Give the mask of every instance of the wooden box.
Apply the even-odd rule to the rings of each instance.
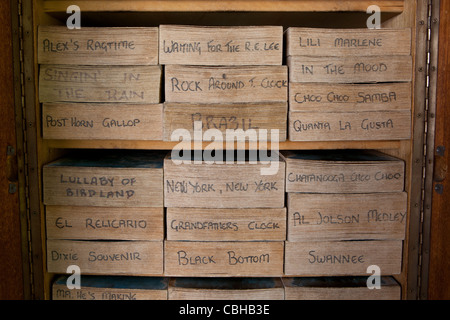
[[[235,26],[229,27],[223,26],[217,27],[205,26],[160,25],[160,53],[159,58],[161,64],[200,65],[281,65],[283,56],[283,26]]]
[[[276,155],[271,161],[268,157],[266,160],[246,158],[241,159],[233,153],[229,158],[228,154],[223,153],[222,162],[216,161],[212,163],[206,163],[215,159],[203,159],[194,155],[187,160],[177,155],[169,154],[164,160],[164,201],[165,207],[222,208],[285,208],[285,162]],[[264,173],[266,169],[269,174]]]
[[[293,242],[287,241],[285,244],[285,275],[292,276],[330,276],[353,275],[368,275],[368,267],[374,265],[378,266],[382,275],[393,275],[401,273],[402,257],[402,240],[367,240],[365,241],[309,241]]]
[[[269,241],[265,242],[257,241],[212,242],[180,241],[165,241],[164,256],[165,276],[172,276],[203,277],[213,277],[236,276],[247,277],[263,276],[265,277],[282,276],[283,272],[284,242],[282,241],[273,242]]]
[[[244,103],[267,102],[286,102],[288,98],[288,75],[287,66],[283,65],[277,66],[195,66],[173,65],[165,65],[165,102],[202,103]]]
[[[282,241],[286,240],[286,208],[243,209],[225,209],[203,208],[167,208],[167,240],[194,241]]]
[[[377,151],[365,150],[318,150],[310,151],[283,152],[286,163],[286,192],[319,193],[358,193],[399,192],[404,191],[404,185],[405,165],[403,160],[387,155]]]
[[[303,112],[293,111],[289,112],[289,137],[290,141],[342,141],[346,140],[350,141],[365,140],[405,140],[410,139],[411,133],[411,110],[393,110],[377,111],[357,110],[346,112],[335,112],[324,108],[317,112]]]
[[[369,289],[367,286],[368,277],[326,277],[296,278],[282,278],[285,289],[285,300],[400,300],[401,296],[401,288],[394,278],[383,276],[380,280],[380,288]]]
[[[83,27],[78,30],[71,30],[64,26],[38,26],[37,56],[39,64],[64,64],[87,65],[158,65],[158,27]]]
[[[325,56],[321,57],[299,56],[289,56],[287,59],[287,64],[289,68],[289,82],[309,82],[320,83],[324,82],[331,83],[360,83],[383,82],[408,82],[412,80],[412,60],[411,56],[403,56],[397,55],[393,56],[383,55],[377,56],[347,56],[331,57]]]
[[[185,129],[189,131],[194,140],[198,137],[194,133],[196,129],[195,122],[200,122],[199,129],[203,134],[201,139],[207,139],[204,136],[205,131],[210,129],[219,130],[222,134],[223,141],[227,139],[226,130],[235,130],[236,135],[232,137],[241,136],[249,141],[264,140],[271,141],[273,132],[278,129],[278,141],[285,141],[287,136],[287,102],[281,102],[277,103],[240,103],[218,104],[171,103],[164,103],[164,140],[169,141],[173,140],[178,141],[178,135],[172,138],[172,134],[179,129]],[[261,130],[267,130],[267,134],[261,134]]]
[[[178,278],[171,278],[169,282],[168,295],[168,300],[284,300],[284,287],[281,278],[262,278],[258,277],[252,278],[191,278],[182,277]]]
[[[361,28],[355,29],[341,29],[311,28],[289,27],[286,32],[286,56],[293,56],[358,56],[383,55],[387,56],[392,55],[411,55],[411,29],[407,28],[399,29],[365,29]]]
[[[81,275],[81,289],[68,289],[67,284],[68,276],[61,276],[56,279],[52,286],[52,300],[143,300],[167,300],[168,286],[168,279],[160,277],[117,276],[97,276]]]
[[[158,208],[134,208],[112,207],[94,207],[72,206],[46,206],[46,231],[47,239],[95,240],[158,240],[162,241],[164,238],[164,210],[162,207]]]
[[[163,114],[163,104],[126,104],[60,103],[44,103],[42,112],[43,134],[43,139],[64,139],[75,140],[79,139],[122,140],[162,140],[163,134],[163,128],[162,124]]]
[[[149,104],[160,103],[161,91],[161,82],[162,72],[160,66],[96,66],[74,65],[41,65],[39,76],[39,98],[40,102],[92,102],[115,103],[136,103]]]
[[[80,268],[81,274],[106,275],[128,275],[159,276],[163,275],[163,241],[88,241],[66,240],[47,240],[47,271],[51,273],[66,273],[69,266],[75,265]]]
[[[110,151],[104,150],[99,152],[90,151],[85,154],[81,153],[57,160],[43,166],[43,201],[45,205],[82,206],[121,207],[163,207],[163,160],[165,153],[154,151]]]
[[[325,240],[369,240],[373,239],[382,240],[390,239],[401,240],[405,238],[407,218],[407,192],[392,193],[352,194],[320,194],[288,193],[288,217],[287,240],[292,241]]]
[[[316,112],[326,110],[329,112],[338,112],[375,111],[383,112],[390,111],[411,110],[411,83],[385,83],[367,84],[309,83],[299,83],[289,82],[289,111]]]

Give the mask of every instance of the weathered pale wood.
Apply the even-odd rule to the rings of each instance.
[[[261,242],[257,241],[247,242],[240,241],[228,242],[165,241],[164,256],[165,254],[165,276],[184,276],[195,277],[199,276],[210,277],[237,276],[281,276],[283,273],[284,242],[280,241],[270,242]]]
[[[225,209],[203,208],[167,208],[167,240],[196,241],[282,241],[286,240],[286,208],[266,209]]]
[[[287,241],[285,244],[285,275],[298,276],[328,276],[351,275],[367,275],[367,268],[372,265],[378,266],[382,275],[393,275],[400,274],[402,262],[402,241],[398,240],[375,240],[373,241],[309,241],[293,242]]]
[[[92,66],[70,65],[41,65],[39,79],[39,98],[40,102],[109,102],[132,103],[143,103],[148,104],[160,102],[161,75],[162,76],[161,66]]]
[[[80,268],[81,274],[112,275],[163,275],[163,241],[84,241],[62,240],[47,240],[47,271],[51,273],[67,273],[67,268],[71,265],[76,265]]]
[[[163,154],[146,152],[136,155],[136,158],[125,156],[113,152],[100,154],[95,153],[77,158],[70,157],[57,160],[44,166],[43,171],[43,201],[45,205],[57,205],[121,207],[163,207],[163,175],[162,160]]]
[[[367,84],[338,84],[316,83],[295,83],[291,82],[289,85],[289,111],[315,111],[319,111],[339,112],[368,111],[407,110],[411,110],[411,83],[389,83]]]
[[[168,295],[168,300],[284,300],[284,287],[281,278],[191,278],[171,278],[169,282]]]
[[[125,208],[103,207],[61,206],[46,206],[46,232],[47,239],[65,239],[80,240],[84,239],[97,240],[163,240],[164,238],[164,208]]]
[[[380,288],[368,290],[367,283],[368,277],[329,277],[307,278],[282,278],[285,289],[285,299],[288,300],[399,300],[401,297],[401,287],[393,278],[383,276],[380,280]]]
[[[52,300],[81,300],[85,301],[90,300],[167,300],[168,296],[168,279],[157,277],[145,277],[115,276],[111,277],[105,276],[81,276],[81,289],[68,289],[67,284],[67,280],[68,276],[61,276],[52,284]]]
[[[412,80],[412,60],[411,56],[359,56],[327,57],[289,56],[286,60],[289,68],[289,82],[316,82],[339,83],[365,83],[388,82],[407,82]]]
[[[302,56],[339,56],[350,55],[357,56],[380,55],[411,55],[411,30],[407,28],[401,29],[370,29],[366,28],[356,29],[337,29],[289,27],[286,32],[286,55],[291,56],[297,55]]]
[[[288,218],[287,241],[324,240],[369,240],[373,239],[382,240],[403,240],[405,236],[407,219],[407,192],[391,193],[353,194],[312,194],[288,193]]]
[[[159,28],[159,54],[160,64],[201,65],[281,65],[283,58],[283,26],[222,26],[218,27],[206,26],[168,25],[161,25]]]
[[[105,168],[59,167],[44,167],[44,204],[49,205],[99,206],[136,207],[161,207],[163,203],[162,176],[162,170],[125,169]],[[99,181],[102,177],[106,179],[105,181],[106,185],[92,185],[91,182],[94,178]],[[122,181],[129,185],[123,186]]]
[[[39,26],[38,29],[37,55],[39,64],[61,64],[84,65],[158,65],[158,27],[84,27],[78,30],[71,30],[64,26]]]
[[[266,140],[270,142],[273,130],[278,130],[278,141],[285,141],[287,134],[287,103],[281,103],[216,104],[215,104],[202,104],[164,103],[164,141],[172,141],[171,137],[173,132],[178,129],[187,129],[190,133],[194,141],[198,135],[194,135],[195,123],[197,121],[201,122],[199,128],[203,133],[209,129],[216,129],[222,132],[222,139],[227,140],[226,130],[239,130],[243,130],[242,135],[247,140]],[[261,129],[267,129],[267,135],[259,134]],[[256,139],[249,134],[254,130],[257,136]],[[178,135],[174,138],[178,142]]]
[[[172,102],[222,103],[273,102],[287,102],[288,83],[287,66],[242,66],[234,67],[230,66],[226,67],[210,66],[205,67],[201,66],[167,65],[165,69],[165,102]]]
[[[77,140],[81,139],[136,140],[162,140],[163,132],[162,122],[163,116],[163,104],[118,104],[68,103],[44,103],[42,114],[43,139],[64,139]]]
[[[311,151],[283,152],[286,163],[286,192],[323,193],[361,193],[384,192],[400,192],[404,191],[405,170],[405,163],[400,159],[377,152],[363,151]]]
[[[314,112],[305,112],[295,111],[289,112],[289,141],[328,141],[351,140],[409,140],[411,136],[411,111],[407,110],[396,110],[362,111],[356,110],[351,112],[324,112],[320,111]]]
[[[283,208],[285,195],[284,189],[285,179],[285,162],[277,157],[272,161],[263,162],[259,161],[235,161],[235,157],[230,161],[226,154],[219,152],[223,157],[223,162],[207,163],[198,159],[189,158],[188,163],[180,163],[180,158],[167,157],[164,161],[164,203],[166,207],[226,208]],[[270,174],[264,174],[265,170],[270,171]],[[215,159],[205,159],[210,162]]]

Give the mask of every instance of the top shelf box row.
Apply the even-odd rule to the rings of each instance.
[[[289,28],[286,32],[286,47],[283,42],[283,26],[219,27],[163,25],[158,27],[118,28],[98,28],[86,27],[79,30],[73,30],[59,26],[40,26],[38,32],[38,63],[43,64],[113,65],[164,65],[168,64],[216,66],[273,65],[283,65],[283,56],[327,56],[332,57],[353,56],[409,56],[411,51],[411,29],[337,29]]]
[[[228,12],[232,11],[253,12],[361,12],[365,12],[370,5],[375,5],[379,6],[382,12],[393,13],[402,13],[404,6],[404,0],[342,0],[338,1],[326,0],[285,0],[275,1],[267,0],[263,1],[251,0],[226,0],[216,1],[196,0],[192,1],[188,0],[173,0],[167,1],[145,0],[134,1],[120,0],[108,1],[100,0],[69,1],[65,0],[46,0],[44,3],[44,11],[49,13],[56,12],[66,12],[67,7],[74,4],[78,5],[82,11],[89,12],[182,12],[204,12],[221,11]]]

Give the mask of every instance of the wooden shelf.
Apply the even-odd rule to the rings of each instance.
[[[266,0],[262,1],[258,0],[219,0],[215,1],[199,0],[190,1],[188,0],[167,0],[163,1],[149,0],[132,1],[122,0],[115,0],[111,1],[101,0],[86,0],[82,1],[62,0],[46,0],[44,3],[44,11],[49,13],[54,12],[66,12],[67,7],[74,4],[79,6],[82,12],[162,12],[201,12],[224,11],[228,12],[232,11],[255,12],[361,12],[365,12],[370,5],[375,5],[380,6],[381,12],[402,13],[404,6],[404,0],[344,0],[340,1],[324,0]]]
[[[119,140],[44,140],[48,148],[73,149],[129,149],[152,150],[170,150],[179,143],[178,142],[158,141],[141,141]],[[309,150],[332,149],[399,149],[402,141],[394,140],[388,140],[386,141],[325,141],[317,142],[313,141],[309,142],[303,142],[287,141],[279,143],[279,150]],[[211,143],[209,142],[203,142],[203,148]],[[270,143],[268,143],[266,148],[270,149]],[[238,148],[235,142],[235,150]],[[248,149],[248,143],[246,143],[246,149]]]

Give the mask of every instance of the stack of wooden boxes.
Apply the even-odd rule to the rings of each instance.
[[[405,165],[402,160],[381,153],[364,150],[332,150],[324,151],[286,152],[286,191],[288,195],[288,213],[287,240],[285,250],[285,275],[293,277],[328,276],[369,276],[375,271],[387,276],[400,274],[402,266],[402,241],[405,237],[405,228],[407,221],[407,195],[404,191]],[[287,32],[287,49],[290,85],[289,104],[289,140],[296,141],[394,140],[409,139],[411,134],[411,87],[412,65],[410,53],[410,30],[336,30],[300,28],[290,28]],[[358,299],[358,290],[348,290],[343,295],[342,287],[350,288],[355,287],[354,278],[329,278],[315,288],[315,297],[338,298],[326,291],[338,280],[341,298]],[[314,285],[311,279],[285,278],[286,299],[305,299]],[[393,279],[387,279],[384,298],[400,298],[400,288],[390,285]],[[366,297],[375,297],[373,289]],[[365,283],[356,286],[366,287]]]
[[[287,240],[285,248],[285,276],[369,276],[374,271],[369,268],[375,264],[380,275],[395,275],[401,273],[402,261],[402,241],[405,237],[405,229],[407,221],[407,196],[404,191],[404,161],[375,152],[355,151],[346,151],[304,152],[286,153],[286,191],[288,195],[288,213]]]
[[[163,275],[163,241],[164,229],[163,210],[163,156],[145,151],[139,152],[104,151],[83,153],[59,159],[44,166],[43,171],[44,198],[43,202],[46,207],[47,249],[47,271],[54,273],[65,273],[70,265],[79,266],[81,274],[116,275]]]
[[[222,143],[211,159],[204,158],[201,149],[182,156],[176,150],[164,160],[164,199],[167,210],[167,240],[165,244],[165,275],[172,277],[223,277],[212,282],[198,279],[193,281],[178,279],[169,283],[169,292],[177,292],[178,286],[185,292],[190,288],[192,292],[204,291],[204,297],[212,298],[232,294],[229,288],[236,287],[237,279],[230,285],[228,277],[280,277],[283,273],[284,248],[286,217],[284,184],[285,180],[285,163],[276,155],[267,162],[263,162],[260,154],[253,158],[253,149],[243,154],[234,149],[235,138],[240,139],[247,129],[266,129],[269,136],[272,129],[279,130],[281,141],[286,139],[287,97],[287,67],[282,65],[282,27],[206,27],[160,26],[160,62],[165,65],[164,137],[171,140],[177,129],[184,129],[193,137],[191,141],[201,141],[208,129],[215,129],[215,134],[223,134],[223,140],[231,141],[232,150],[223,150]],[[258,289],[254,286],[241,291],[237,297],[244,299],[262,296],[257,294],[267,282],[262,282]],[[273,279],[265,297],[278,299],[283,298]],[[264,170],[272,166],[278,168],[270,175],[263,175]],[[199,132],[194,132],[194,121],[200,121]],[[247,136],[247,142],[259,142],[252,136]],[[249,283],[241,279],[239,287]],[[229,138],[227,129],[236,134]],[[207,287],[199,288],[199,283],[204,283]]]
[[[42,104],[42,133],[44,139],[67,139],[72,140],[95,139],[106,140],[110,139],[121,140],[162,140],[162,121],[161,84],[162,71],[158,61],[158,28],[92,28],[84,27],[78,30],[70,30],[66,27],[48,26],[40,26],[38,30],[38,61],[40,65],[39,78],[39,99]]]
[[[200,133],[210,129],[219,130],[224,135],[227,129],[235,130],[239,136],[239,130],[279,130],[279,141],[286,141],[286,133],[288,89],[287,67],[283,65],[283,28],[268,26],[246,27],[213,27],[160,25],[160,63],[165,66],[164,74],[165,90],[164,117],[164,140],[169,141],[178,140],[175,130],[180,129],[188,130],[193,137],[195,121],[200,123]],[[262,134],[257,140],[270,140],[271,136]],[[202,140],[211,141],[211,137],[204,136]]]
[[[411,139],[411,30],[324,29],[290,28],[285,32],[287,65],[283,65],[283,28],[278,26],[216,27],[162,25],[157,28],[84,28],[75,31],[62,27],[40,27],[38,32],[39,98],[42,105],[42,134],[44,139],[93,140],[152,140],[181,142],[170,151],[83,150],[49,163],[43,167],[43,201],[46,213],[47,272],[64,275],[70,266],[78,266],[85,280],[82,289],[73,292],[66,287],[67,276],[58,279],[53,286],[54,299],[319,299],[400,298],[400,289],[393,277],[402,270],[402,250],[408,216],[404,161],[378,151],[346,149],[345,142],[336,150],[268,152],[268,141],[275,147],[289,136],[290,141],[337,141],[374,140],[394,140]],[[365,279],[374,270],[382,275],[381,290],[367,290]]]
[[[69,265],[78,267],[82,275],[108,275],[163,276],[163,264],[164,212],[163,203],[163,162],[164,154],[144,151],[92,150],[79,151],[45,165],[43,169],[43,201],[46,213],[47,257],[47,270],[51,273],[67,273]],[[162,140],[162,104],[160,104],[161,68],[158,64],[158,28],[85,28],[73,31],[63,27],[40,27],[38,36],[39,84],[39,97],[42,104],[42,130],[44,139],[121,139]],[[149,281],[145,289],[153,290]]]

